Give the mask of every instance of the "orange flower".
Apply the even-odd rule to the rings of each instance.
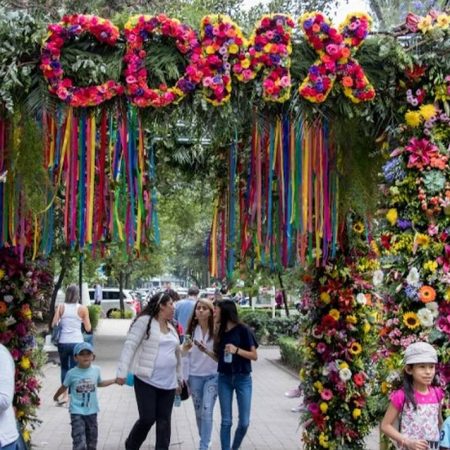
[[[432,302],[435,300],[436,296],[436,291],[431,286],[427,286],[425,285],[420,288],[418,293],[419,297],[419,298],[423,303],[427,303]]]
[[[4,314],[6,313],[8,308],[7,307],[6,303],[2,301],[0,301],[0,314]]]
[[[342,82],[345,87],[349,87],[353,86],[353,79],[351,77],[347,76],[345,76],[344,78],[343,76]]]

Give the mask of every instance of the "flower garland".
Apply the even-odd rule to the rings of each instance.
[[[110,80],[97,86],[79,87],[73,85],[73,80],[64,76],[64,71],[61,64],[61,51],[67,41],[78,37],[85,33],[93,35],[97,40],[110,46],[114,46],[119,38],[119,29],[108,20],[92,15],[75,14],[63,17],[62,21],[58,24],[53,24],[48,27],[49,32],[41,51],[41,62],[40,67],[49,85],[49,91],[68,104],[75,107],[86,107],[98,105],[124,92],[123,88],[118,82]]]
[[[300,373],[301,384],[304,394],[305,409],[302,420],[305,424],[303,436],[304,448],[310,450],[325,448],[336,450],[342,448],[358,450],[365,447],[364,440],[371,429],[373,422],[367,402],[371,386],[370,360],[376,344],[376,331],[377,312],[372,304],[371,285],[364,280],[363,274],[378,266],[372,255],[361,258],[352,257],[345,259],[341,257],[321,268],[316,269],[313,275],[305,275],[306,290],[302,295],[301,312],[303,316],[301,321],[303,341],[300,346],[303,352],[303,367]],[[364,243],[364,224],[358,220],[350,228],[349,238],[355,242]]]
[[[299,20],[309,42],[319,56],[318,60],[310,67],[307,78],[303,81],[299,89],[299,94],[312,102],[320,103],[325,101],[331,91],[336,80],[340,82],[343,87],[344,94],[355,103],[372,100],[375,96],[375,91],[365,75],[361,66],[352,56],[356,49],[360,47],[363,41],[367,36],[370,29],[371,19],[366,13],[350,13],[338,29],[332,27],[328,18],[321,13],[315,12],[303,15]]]
[[[30,441],[30,432],[37,421],[36,410],[40,404],[39,393],[41,384],[37,376],[40,370],[42,358],[36,348],[35,338],[36,330],[32,320],[34,307],[42,293],[42,289],[48,289],[52,282],[51,276],[46,272],[19,263],[18,257],[7,250],[3,249],[0,253],[0,342],[8,347],[16,365],[16,378],[14,404],[16,415],[26,441]]]
[[[450,181],[450,173],[447,150],[450,140],[450,119],[440,102],[434,102],[441,86],[434,86],[433,79],[439,79],[434,72],[429,80],[426,73],[418,80],[420,86],[409,85],[406,92],[407,104],[413,107],[405,112],[405,122],[397,130],[399,146],[393,150],[383,169],[386,205],[385,226],[379,238],[383,271],[376,274],[380,281],[379,286],[386,300],[384,327],[380,330],[385,357],[381,363],[393,369],[398,369],[399,355],[407,345],[418,340],[428,340],[441,350],[441,372],[446,383],[450,381],[449,349],[450,329]]]
[[[229,101],[231,93],[231,66],[233,61],[240,55],[244,55],[244,51],[247,46],[247,41],[239,27],[227,16],[221,15],[208,15],[203,18],[201,22],[201,30],[200,34],[201,40],[202,54],[201,69],[203,73],[203,77],[202,82],[204,90],[204,95],[207,101],[217,106]]]
[[[203,77],[203,72],[198,68],[201,50],[196,32],[192,28],[176,19],[169,18],[163,14],[154,17],[145,15],[134,16],[125,26],[125,37],[127,44],[124,60],[126,64],[125,72],[126,86],[126,92],[132,103],[139,107],[164,107],[179,101],[188,94],[193,92]],[[153,33],[173,38],[178,49],[181,53],[189,58],[189,64],[186,68],[185,74],[177,81],[174,87],[161,86],[157,89],[150,88],[147,83],[148,76],[145,64],[146,52],[143,44],[148,41]]]
[[[290,67],[291,63],[290,56],[292,52],[291,37],[291,31],[295,24],[289,16],[281,14],[265,15],[258,24],[249,41],[248,52],[238,54],[239,61],[233,65],[233,71],[239,80],[245,82],[249,81],[255,78],[259,70],[264,67],[263,82],[262,81],[263,93],[264,100],[282,103],[289,99],[292,82],[291,83]]]

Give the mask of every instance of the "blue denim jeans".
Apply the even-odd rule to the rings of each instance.
[[[239,449],[247,431],[249,425],[251,405],[252,389],[252,379],[250,374],[237,374],[231,375],[219,374],[218,385],[218,391],[221,414],[221,425],[220,432],[221,446],[222,450]],[[239,418],[233,441],[232,447],[230,447],[230,439],[232,423],[232,413],[233,391],[236,391]]]
[[[199,450],[207,450],[210,444],[213,424],[213,412],[218,392],[218,374],[206,376],[189,376],[188,382],[190,389],[193,402],[200,439]]]
[[[61,371],[61,384],[62,384],[69,369],[70,369],[76,366],[76,362],[73,355],[73,351],[77,343],[58,343],[58,351],[60,359]]]

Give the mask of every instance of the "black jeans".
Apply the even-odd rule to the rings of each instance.
[[[97,414],[85,415],[75,414],[71,414],[72,439],[73,443],[73,450],[96,450],[97,446],[98,433]]]
[[[171,431],[171,416],[175,393],[175,389],[167,390],[156,388],[142,381],[135,376],[134,379],[134,387],[139,415],[139,418],[133,427],[125,443],[126,450],[138,450],[146,438],[152,426],[156,421],[156,439],[155,450],[169,450]]]

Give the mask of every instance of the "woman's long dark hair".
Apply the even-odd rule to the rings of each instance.
[[[208,325],[209,339],[214,339],[214,327],[213,306],[211,301],[204,299],[200,299],[196,301],[194,308],[193,313],[190,319],[186,328],[185,334],[193,336],[196,327],[199,323],[195,313],[196,309],[199,304],[207,306],[210,311],[210,315],[208,321]]]
[[[218,354],[220,343],[221,342],[226,329],[227,323],[230,322],[237,324],[242,323],[239,318],[236,305],[233,300],[221,300],[216,303],[216,305],[220,310],[220,321],[218,325],[214,346],[214,353]]]
[[[134,320],[131,326],[133,326],[137,319],[141,317],[146,315],[150,316],[146,331],[146,339],[149,339],[151,323],[154,317],[155,317],[159,314],[161,305],[164,305],[173,300],[168,292],[159,292],[152,296],[149,301],[145,307]]]
[[[415,411],[417,408],[417,402],[414,393],[413,380],[413,376],[406,372],[406,367],[403,370],[403,389],[405,396],[405,404],[408,403],[412,404]],[[436,373],[432,381],[431,386],[440,386],[438,375]],[[408,365],[411,367],[414,365]]]

